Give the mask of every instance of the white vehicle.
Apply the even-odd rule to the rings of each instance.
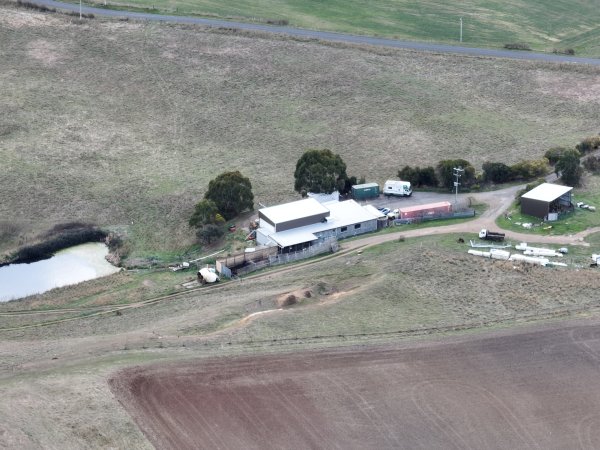
[[[384,195],[387,196],[393,195],[396,196],[412,196],[412,190],[411,183],[407,181],[387,180],[385,183],[383,191]]]
[[[399,209],[395,209],[387,213],[388,220],[389,219],[393,220],[399,218]]]
[[[220,280],[214,268],[210,268],[206,267],[207,268],[203,268],[198,271],[198,281],[202,284],[218,282]]]

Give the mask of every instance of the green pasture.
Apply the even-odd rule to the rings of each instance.
[[[141,9],[151,12],[184,15],[194,15],[244,21],[259,22],[288,21],[291,26],[312,29],[425,41],[431,41],[458,44],[460,39],[460,18],[463,17],[463,44],[469,46],[502,47],[507,43],[521,42],[538,51],[551,51],[555,49],[573,48],[579,55],[600,56],[600,28],[598,18],[598,3],[593,1],[544,0],[466,0],[458,2],[447,2],[439,0],[412,1],[406,0],[377,0],[373,1],[347,0],[308,0],[302,1],[280,0],[233,1],[197,0],[134,0],[112,1],[108,0],[108,7]],[[97,5],[104,6],[104,0],[94,0]]]

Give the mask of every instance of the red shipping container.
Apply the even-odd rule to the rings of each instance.
[[[444,213],[448,213],[452,212],[452,206],[450,202],[444,201],[446,202],[440,202],[401,208],[399,210],[400,219],[405,219],[418,218],[430,216],[437,214]]]

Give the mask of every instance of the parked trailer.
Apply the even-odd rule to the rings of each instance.
[[[393,180],[387,180],[384,185],[383,192],[385,196],[412,196],[412,190],[411,183],[407,181]]]
[[[494,241],[499,242],[504,241],[505,235],[504,233],[494,232],[484,229],[482,229],[479,233],[479,238],[485,240]]]
[[[354,200],[364,200],[379,197],[380,192],[379,189],[379,185],[376,183],[367,183],[363,184],[353,185],[351,189],[351,194]]]

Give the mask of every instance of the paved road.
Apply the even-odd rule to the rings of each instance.
[[[113,17],[125,17],[141,20],[190,24],[198,24],[210,27],[222,27],[279,34],[305,38],[356,44],[398,48],[441,53],[450,53],[474,56],[481,56],[562,63],[576,63],[600,66],[600,59],[587,58],[549,54],[491,49],[475,48],[390,39],[311,30],[280,26],[276,26],[183,16],[177,16],[113,10],[83,6],[82,13]],[[79,5],[50,0],[32,0],[38,4],[58,9],[79,12]]]

